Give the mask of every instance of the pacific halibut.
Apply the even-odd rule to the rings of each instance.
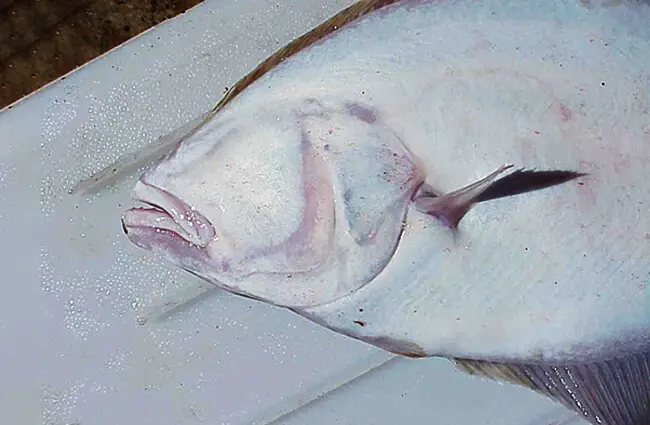
[[[202,121],[179,136],[175,148],[139,179],[133,197],[146,205],[125,211],[122,227],[136,246],[161,254],[170,262],[230,292],[287,308],[327,328],[405,357],[449,357],[465,371],[529,387],[578,412],[595,425],[650,425],[650,5],[644,1],[503,0],[409,1],[367,0],[356,3],[275,53],[238,82]]]

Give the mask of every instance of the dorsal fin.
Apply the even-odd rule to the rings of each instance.
[[[593,425],[650,425],[650,351],[644,353],[628,355],[605,361],[565,365],[525,364],[497,363],[484,361],[461,359],[452,359],[460,369],[467,373],[506,382],[514,383],[541,393],[580,415]]]
[[[231,87],[221,100],[213,109],[213,113],[216,113],[247,87],[276,66],[297,53],[335,32],[344,26],[378,9],[398,2],[400,0],[361,0],[346,8],[319,25],[278,50],[262,62],[254,69],[239,80],[236,84]]]

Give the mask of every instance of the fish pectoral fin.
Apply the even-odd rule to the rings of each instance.
[[[472,206],[477,203],[534,191],[558,185],[586,175],[586,174],[572,171],[560,170],[539,171],[533,170],[517,170],[505,176],[498,178],[502,173],[512,167],[512,165],[503,165],[494,172],[472,184],[441,196],[437,196],[434,189],[426,185],[421,189],[413,201],[418,210],[436,217],[451,228],[455,228]]]
[[[496,380],[516,384],[536,391],[563,405],[570,410],[577,413],[594,425],[650,425],[650,352],[625,356],[605,361],[566,365],[500,363],[456,358],[452,359],[459,369],[471,375],[486,377]]]
[[[484,191],[477,197],[476,201],[481,202],[506,197],[529,192],[546,188],[565,183],[574,179],[588,175],[585,173],[580,173],[572,171],[560,170],[536,171],[538,170],[517,170],[512,173],[499,179],[494,182]]]
[[[491,185],[494,184],[500,174],[513,166],[511,165],[503,165],[487,176],[471,184],[459,189],[440,196],[435,196],[435,191],[431,188],[427,186],[423,187],[413,200],[415,207],[420,211],[436,217],[448,226],[455,229],[465,215],[478,200],[481,194],[488,190]]]

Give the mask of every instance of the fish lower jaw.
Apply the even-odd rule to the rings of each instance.
[[[213,260],[208,249],[199,246],[190,241],[182,235],[180,227],[163,211],[152,208],[133,208],[126,211],[121,220],[123,229],[129,241],[139,248],[160,256],[169,262],[189,271],[203,275],[205,271],[213,270]]]
[[[191,239],[185,236],[188,234],[181,227],[168,213],[161,209],[154,207],[136,207],[126,211],[121,220],[123,229],[126,235],[131,239],[132,234],[135,232],[155,233],[168,236],[166,237],[177,238],[191,245],[195,245]]]
[[[160,231],[168,230],[176,234],[192,244],[202,247],[209,245],[216,237],[216,233],[210,221],[183,201],[165,190],[140,180],[136,185],[133,196],[134,200],[146,206],[128,210],[123,219],[123,225],[127,230],[130,222],[136,226],[151,227]]]

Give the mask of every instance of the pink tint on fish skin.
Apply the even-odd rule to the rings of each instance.
[[[519,147],[522,160],[523,163],[531,163],[535,158],[537,152],[535,144],[529,137],[516,137],[518,142],[520,147]]]
[[[571,120],[573,116],[573,114],[572,110],[567,107],[563,104],[560,104],[559,109],[559,116],[561,120],[566,122],[567,121]]]
[[[176,232],[166,228],[153,227],[150,222],[157,215],[161,215],[160,211],[154,209],[138,208],[127,210],[122,219],[122,226],[128,238],[132,243],[140,248],[157,252],[167,257],[171,255],[172,261],[182,267],[186,267],[202,263],[209,260],[209,256],[202,248],[190,243]],[[179,258],[180,262],[174,259]]]
[[[302,268],[303,273],[318,268],[326,259],[331,242],[333,207],[333,197],[325,163],[316,151],[307,141],[303,141],[301,146],[303,167],[303,177],[305,205],[301,222],[295,232],[285,241],[279,244],[253,251],[248,258],[266,257],[283,253],[291,257],[291,262],[298,268]],[[318,235],[327,235],[326,241],[319,240]]]
[[[611,163],[613,168],[616,173],[619,173],[625,170],[629,165],[629,158],[621,153],[621,152],[614,147],[611,147],[607,149],[610,152],[612,159]]]
[[[177,197],[171,194],[166,190],[155,186],[141,179],[136,186],[136,193],[135,199],[143,202],[153,207],[171,218],[176,225],[175,232],[190,242],[202,247],[207,246],[216,236],[216,232],[211,222],[201,214],[196,211],[189,205]],[[141,192],[146,197],[140,197],[136,194]],[[156,227],[154,222],[151,226]]]

